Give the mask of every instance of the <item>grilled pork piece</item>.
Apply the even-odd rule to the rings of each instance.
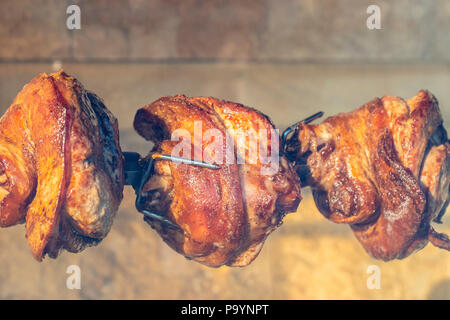
[[[40,262],[46,254],[55,259],[62,248],[72,252],[78,252],[101,241],[109,231],[114,217],[122,198],[123,182],[123,159],[118,139],[118,128],[117,121],[95,94],[86,91],[76,79],[61,71],[50,75],[44,73],[39,75],[26,85],[0,120],[0,226],[6,227],[26,222],[26,234],[33,256]]]
[[[439,247],[449,250],[450,240],[445,235],[435,232],[430,224],[433,219],[439,219],[445,212],[449,197],[450,165],[450,148],[437,101],[433,95],[427,91],[422,90],[415,97],[405,100],[401,98],[388,96],[372,101],[352,112],[339,114],[329,118],[317,125],[300,123],[286,145],[287,154],[304,176],[305,166],[310,170],[301,182],[312,187],[316,204],[323,215],[334,222],[350,224],[355,235],[367,252],[375,258],[384,260],[401,259],[424,247],[428,241]]]
[[[139,110],[135,117],[134,126],[138,133],[148,140],[155,142],[154,152],[219,164],[220,169],[212,169],[164,160],[156,160],[154,174],[144,186],[147,197],[146,209],[162,216],[178,226],[179,230],[166,226],[160,219],[144,218],[173,249],[187,257],[209,266],[216,267],[223,265],[236,266],[246,266],[256,258],[267,236],[280,225],[285,214],[296,211],[301,198],[299,179],[285,158],[278,155],[279,137],[269,119],[261,113],[242,105],[213,98],[191,98],[181,95],[164,97]]]

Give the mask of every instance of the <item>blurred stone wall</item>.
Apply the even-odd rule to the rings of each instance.
[[[25,61],[40,62],[58,59],[65,61],[208,61],[225,60],[325,62],[412,62],[419,61],[450,62],[450,1],[444,0],[257,0],[100,0],[96,1],[78,0],[1,0],[0,5],[0,61]],[[69,4],[78,4],[81,9],[81,30],[68,30],[66,26],[66,10]],[[369,30],[366,25],[367,9],[372,3],[381,7],[381,30]]]

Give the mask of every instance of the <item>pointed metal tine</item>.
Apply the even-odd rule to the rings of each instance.
[[[154,153],[152,156],[153,159],[160,159],[187,164],[193,165],[206,168],[213,169],[219,169],[222,168],[218,165],[212,163],[202,162],[204,161],[193,160],[186,158],[179,157],[165,154]]]
[[[150,212],[146,210],[139,211],[150,219],[153,219],[165,224],[168,227],[172,229],[183,231],[180,227],[164,217],[160,215]]]
[[[299,123],[303,123],[307,124],[323,116],[324,112],[320,111],[316,113],[292,125],[283,131],[281,138],[282,143],[281,141],[283,151],[285,151],[285,146],[288,135],[297,127]]]
[[[325,112],[320,111],[308,117],[301,121],[299,122],[307,124],[317,119],[322,117],[324,113]]]
[[[299,123],[303,123],[307,124],[323,116],[324,112],[320,111],[316,113],[294,124],[289,127],[283,132],[282,136],[282,140],[284,143],[286,139],[288,134],[296,127],[297,127]]]

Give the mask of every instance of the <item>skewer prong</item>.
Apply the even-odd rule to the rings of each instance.
[[[287,139],[287,136],[297,127],[299,123],[302,123],[307,124],[323,116],[324,112],[320,111],[288,127],[282,134],[282,146],[284,151],[284,149],[285,143]]]
[[[186,158],[179,157],[170,155],[157,153],[153,153],[152,156],[153,159],[160,159],[187,164],[193,165],[206,168],[213,169],[220,169],[220,166],[212,163],[202,162],[204,161],[193,160]]]
[[[303,123],[307,124],[317,119],[322,117],[324,113],[325,112],[320,111],[308,117],[301,121]]]

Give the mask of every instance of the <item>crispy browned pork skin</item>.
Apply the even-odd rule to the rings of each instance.
[[[118,128],[117,121],[95,94],[86,91],[76,79],[61,71],[50,75],[44,73],[39,75],[26,85],[0,120],[0,227],[6,227],[25,222],[27,239],[33,255],[40,262],[46,254],[55,259],[60,251],[65,249],[71,252],[78,252],[89,246],[97,244],[108,233],[122,197],[123,183],[123,160],[118,139]]]
[[[176,155],[192,159],[196,148],[213,159],[223,159],[222,163],[212,162],[220,165],[220,169],[209,169],[186,164],[163,160],[156,161],[153,175],[145,185],[148,196],[146,208],[150,211],[160,214],[179,226],[181,230],[169,228],[159,221],[148,218],[146,220],[173,249],[187,257],[209,266],[216,267],[223,265],[236,266],[246,266],[254,260],[260,251],[267,236],[281,224],[283,216],[287,213],[296,211],[301,198],[299,179],[284,157],[277,158],[280,164],[274,172],[260,170],[271,165],[262,160],[259,153],[254,157],[251,152],[234,152],[232,162],[216,156],[219,154],[225,155],[228,149],[234,151],[239,146],[248,151],[251,147],[250,139],[242,140],[242,131],[253,129],[257,134],[253,137],[270,153],[274,139],[279,142],[278,134],[269,133],[273,126],[269,119],[257,111],[239,104],[212,98],[189,98],[183,95],[179,95],[172,97],[164,97],[137,111],[134,126],[138,133],[148,140],[156,142],[153,152]],[[230,139],[223,138],[223,144],[212,147],[209,140],[199,144],[195,142],[195,123],[200,123],[204,134],[209,129],[213,129],[224,138],[228,132]],[[183,142],[191,146],[191,154],[173,153],[179,142],[171,141],[172,133],[178,129],[184,129],[188,136]],[[267,132],[268,139],[263,138],[259,132]],[[242,155],[240,163],[236,160],[235,155]]]
[[[450,148],[437,101],[433,95],[423,89],[415,97],[405,100],[398,97],[386,96],[372,101],[352,112],[339,114],[329,118],[317,125],[299,124],[293,135],[287,142],[288,157],[294,161],[297,169],[302,171],[302,182],[312,187],[314,197],[317,207],[324,216],[334,222],[350,224],[355,235],[367,252],[375,258],[384,260],[401,259],[424,247],[429,241],[436,246],[449,250],[450,242],[447,236],[434,231],[430,224],[433,219],[438,220],[445,212],[449,197],[450,163]]]

